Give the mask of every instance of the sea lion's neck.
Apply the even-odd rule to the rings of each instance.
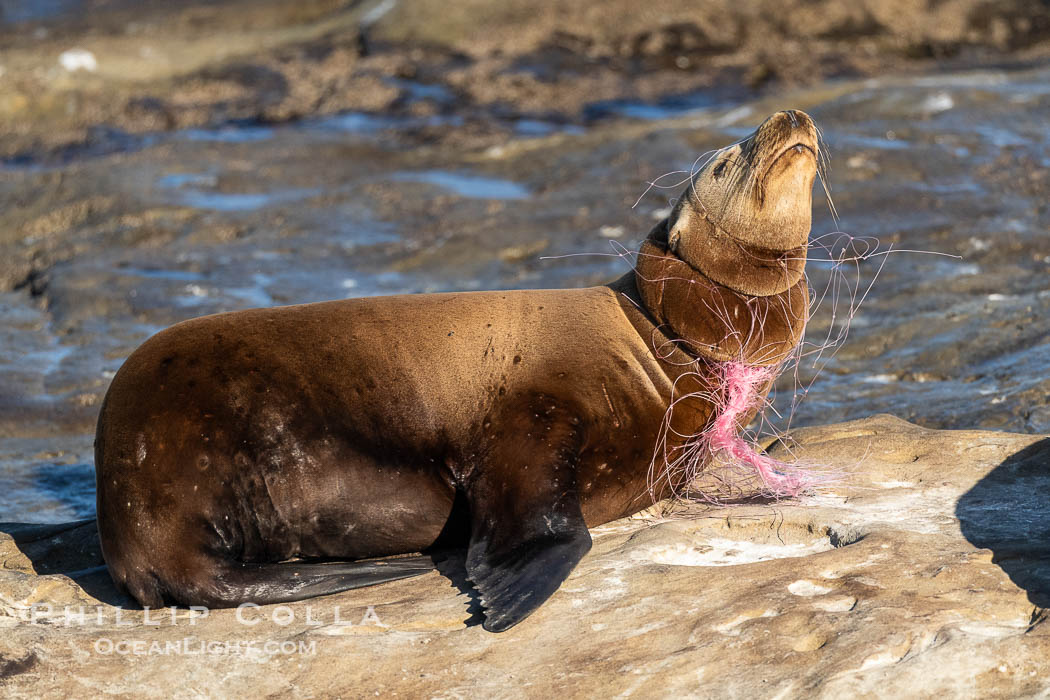
[[[804,275],[782,292],[765,295],[747,295],[716,281],[672,253],[658,235],[651,235],[640,248],[634,271],[610,286],[631,299],[632,292],[637,296],[632,301],[638,304],[654,327],[682,351],[694,357],[717,361],[738,361],[753,365],[770,366],[780,364],[795,348],[802,338],[808,313],[808,288]]]
[[[803,276],[808,246],[804,244],[788,250],[775,250],[740,240],[714,223],[706,213],[683,207],[677,214],[673,226],[667,218],[655,226],[648,238],[655,244],[669,249],[680,259],[708,279],[739,293],[752,296],[767,296],[784,292],[797,284]],[[688,244],[681,243],[682,231],[688,231]]]

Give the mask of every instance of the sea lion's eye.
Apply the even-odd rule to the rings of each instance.
[[[713,171],[713,175],[715,178],[719,178],[723,175],[727,162],[728,161],[724,160],[718,164]]]

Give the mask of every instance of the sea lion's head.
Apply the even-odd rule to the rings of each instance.
[[[745,139],[716,152],[694,176],[664,224],[668,246],[675,255],[718,282],[748,294],[766,295],[779,292],[796,283],[802,273],[811,222],[812,192],[819,156],[819,135],[813,120],[801,111],[789,110],[773,114]]]

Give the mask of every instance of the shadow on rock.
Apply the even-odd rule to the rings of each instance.
[[[480,595],[467,577],[465,562],[466,550],[446,550],[431,554],[437,570],[441,575],[448,579],[457,590],[468,597],[469,601],[467,612],[469,616],[464,622],[466,626],[470,627],[482,624],[484,617]]]
[[[101,551],[96,522],[93,518],[79,521],[56,524],[0,523],[0,545],[5,535],[10,538],[10,544],[29,560],[35,573],[41,575],[59,574],[69,577],[90,595],[104,603],[117,606],[134,606],[133,601],[118,591],[109,576]],[[4,563],[9,568],[16,568],[9,562]]]
[[[1050,438],[1046,438],[1008,457],[958,500],[956,511],[964,537],[975,546],[992,550],[994,563],[1001,567],[1014,583],[1026,591],[1031,602],[1038,607],[1050,607],[1050,467]]]

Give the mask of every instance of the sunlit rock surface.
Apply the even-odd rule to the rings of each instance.
[[[286,695],[355,697],[394,689],[404,695],[865,696],[1022,696],[1046,693],[1047,520],[1043,510],[1050,424],[1050,153],[1048,149],[1050,9],[1028,0],[709,2],[701,14],[690,3],[470,1],[215,0],[7,0],[0,13],[0,522],[90,521],[81,526],[9,526],[0,561],[0,695]],[[102,395],[123,359],[152,333],[185,318],[229,310],[378,294],[599,284],[629,270],[629,251],[666,212],[698,156],[743,137],[769,112],[804,108],[822,128],[837,219],[818,191],[808,269],[815,301],[803,362],[777,382],[778,427],[822,424],[889,412],[930,428],[974,428],[1030,434],[928,432],[889,419],[798,431],[798,455],[841,475],[828,491],[805,502],[713,509],[693,505],[671,520],[639,519],[602,528],[593,553],[548,605],[507,635],[486,635],[456,561],[422,578],[280,609],[176,617],[123,610],[100,562],[94,531],[92,433]],[[210,655],[207,644],[290,642],[294,655],[258,645]]]
[[[292,693],[304,697],[398,695],[412,697],[658,697],[1019,697],[1046,693],[1050,668],[1050,627],[1044,624],[1050,593],[1050,513],[1044,497],[1050,484],[1050,437],[979,431],[933,431],[884,415],[847,423],[799,430],[791,454],[839,472],[841,479],[800,502],[718,507],[693,505],[665,508],[597,528],[593,550],[547,604],[518,626],[499,636],[482,631],[477,603],[456,558],[444,562],[441,573],[289,605],[208,612],[134,610],[116,593],[100,563],[93,522],[54,526],[4,525],[0,539],[0,672],[6,697],[81,696],[108,693],[143,697],[215,695],[250,697]]]

